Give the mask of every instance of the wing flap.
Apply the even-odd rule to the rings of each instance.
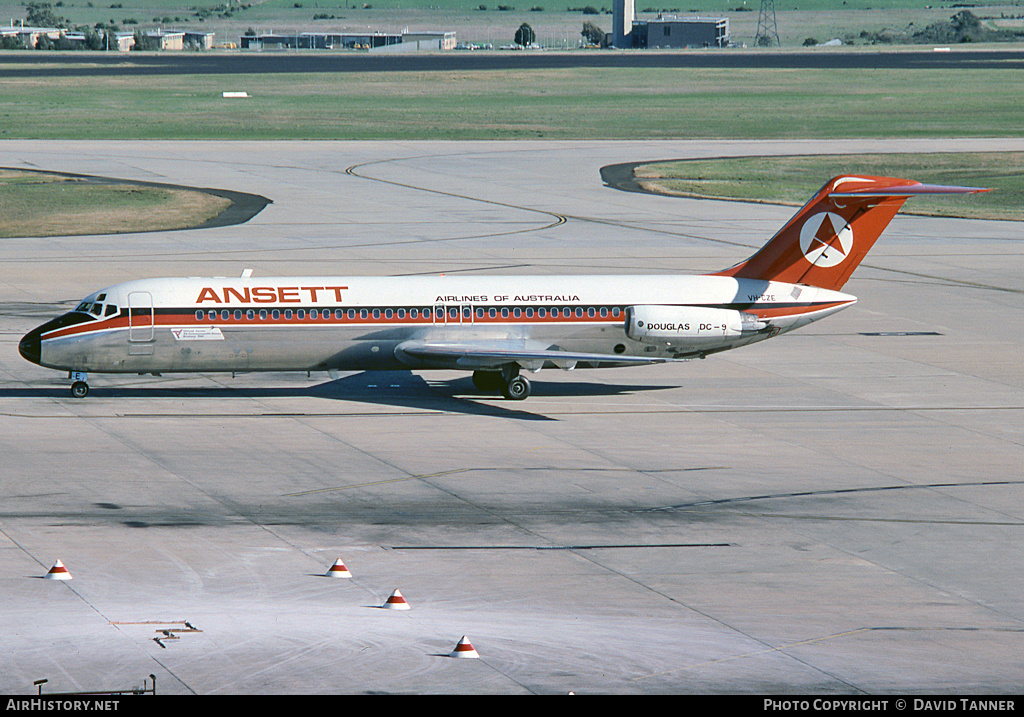
[[[402,362],[414,365],[419,362],[437,362],[451,364],[455,367],[469,369],[495,369],[511,364],[517,364],[529,370],[539,370],[547,361],[566,370],[574,368],[578,363],[608,363],[621,365],[663,363],[675,360],[666,358],[629,356],[623,355],[565,351],[561,349],[546,347],[537,342],[519,341],[473,343],[469,342],[451,343],[416,340],[403,342],[396,347],[395,354]]]

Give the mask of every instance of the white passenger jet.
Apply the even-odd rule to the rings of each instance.
[[[536,276],[322,277],[229,278],[159,278],[125,282],[90,294],[73,310],[24,335],[18,349],[24,358],[41,366],[68,371],[73,397],[88,394],[87,373],[132,373],[461,369],[472,371],[475,385],[517,401],[529,396],[532,386],[521,370],[619,367],[699,358],[767,339],[828,316],[856,302],[856,297],[838,292],[904,202],[913,195],[982,192],[981,188],[932,185],[897,178],[845,176],[832,179],[755,255],[734,267],[709,275]]]

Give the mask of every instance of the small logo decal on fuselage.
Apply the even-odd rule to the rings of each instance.
[[[200,328],[172,328],[171,332],[177,341],[195,341],[218,340],[224,340],[224,336],[218,327],[202,327]]]

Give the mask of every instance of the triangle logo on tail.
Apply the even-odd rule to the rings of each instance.
[[[835,266],[843,262],[852,251],[854,240],[852,228],[842,216],[833,212],[822,212],[809,216],[800,229],[800,245],[803,255],[811,264],[823,268]]]

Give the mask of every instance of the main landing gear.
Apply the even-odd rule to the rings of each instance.
[[[530,381],[524,376],[520,375],[518,364],[498,371],[474,371],[473,376],[473,384],[482,391],[499,391],[507,400],[525,400],[531,393],[532,387]]]

